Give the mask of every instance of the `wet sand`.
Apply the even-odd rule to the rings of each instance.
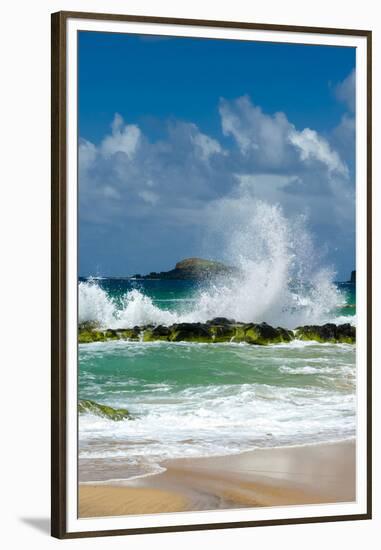
[[[230,456],[171,460],[163,463],[166,472],[134,480],[94,484],[81,484],[79,492],[79,517],[92,517],[221,509],[306,504],[352,502],[356,499],[355,488],[356,457],[354,440],[339,443],[257,450]]]
[[[79,517],[91,517],[114,516],[137,514],[148,514],[183,511],[187,509],[187,500],[179,494],[144,487],[140,488],[135,488],[116,486],[109,486],[99,485],[95,486],[81,485],[80,489],[79,510]]]

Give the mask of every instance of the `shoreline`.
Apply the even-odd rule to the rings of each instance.
[[[355,500],[356,465],[356,442],[352,439],[338,442],[320,443],[258,449],[230,455],[196,458],[169,459],[160,464],[167,469],[163,472],[127,480],[79,483],[79,517],[94,517],[227,509],[254,507],[349,502]]]

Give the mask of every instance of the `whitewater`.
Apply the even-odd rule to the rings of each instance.
[[[127,408],[134,419],[117,422],[88,413],[79,416],[80,480],[85,481],[134,478],[163,471],[163,461],[173,458],[227,455],[260,448],[330,442],[354,438],[356,433],[356,379],[355,346],[348,344],[323,344],[295,341],[289,344],[266,346],[253,346],[246,344],[201,344],[158,342],[148,343],[120,341],[79,345],[80,367],[79,396],[118,408]]]

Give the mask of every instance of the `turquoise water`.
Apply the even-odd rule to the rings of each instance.
[[[112,279],[105,278],[96,280],[97,285],[102,289],[119,304],[122,304],[123,299],[128,292],[132,290],[138,290],[153,300],[153,303],[162,309],[168,309],[174,312],[178,306],[179,302],[193,301],[194,298],[201,285],[197,281],[187,280],[139,280],[118,278]],[[81,280],[86,282],[86,279]]]
[[[80,416],[80,474],[82,479],[90,480],[133,477],[160,471],[166,458],[228,454],[256,448],[340,440],[355,436],[355,346],[344,344],[323,344],[296,341],[286,344],[263,347],[243,344],[142,343],[121,341],[79,345],[79,399],[90,399],[116,407],[126,407],[135,419],[115,422],[89,414]],[[94,282],[82,282],[80,288],[80,318],[95,318],[106,326],[113,322],[126,326],[148,322],[167,324],[188,315],[203,315],[206,289],[189,281],[141,281],[106,279]],[[338,286],[340,296],[335,308],[317,310],[322,315],[330,315],[332,320],[347,319],[354,323],[355,297],[354,285],[342,284]],[[299,317],[304,313],[306,294],[302,295]],[[208,301],[207,306],[219,307],[217,301]],[[295,320],[294,311],[290,308],[290,324]]]
[[[127,293],[133,290],[137,290],[146,296],[150,298],[157,307],[171,311],[177,311],[180,303],[187,310],[197,298],[198,293],[203,289],[203,284],[196,281],[188,280],[136,280],[128,278],[100,278],[96,280],[97,286],[106,292],[108,296],[115,300],[117,304],[121,305]],[[356,288],[353,283],[340,282],[335,284],[344,298],[344,307],[338,308],[337,315],[351,316],[355,315],[356,309]],[[80,281],[85,282],[90,279],[81,278]]]

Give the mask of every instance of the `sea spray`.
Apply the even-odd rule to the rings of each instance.
[[[106,292],[100,287],[94,278],[90,278],[88,282],[80,282],[78,292],[79,307],[78,308],[78,320],[80,324],[87,322],[97,322],[106,327],[114,320],[117,309],[113,300],[108,297]]]
[[[319,254],[315,251],[312,239],[306,228],[306,217],[300,216],[293,220],[286,219],[280,206],[267,204],[261,201],[250,201],[248,197],[233,224],[224,226],[224,242],[225,256],[231,264],[238,267],[240,275],[212,284],[200,291],[197,301],[197,318],[193,319],[202,321],[217,316],[231,317],[244,322],[261,322],[293,328],[299,324],[315,323],[319,324],[330,321],[345,301],[333,281],[334,272],[327,267],[320,268],[316,265]]]
[[[145,295],[136,288],[127,292],[120,302],[108,296],[107,292],[101,288],[95,280],[79,283],[79,323],[90,322],[97,322],[101,327],[108,328],[115,328],[139,326],[150,324],[160,324],[169,325],[179,321],[179,316],[168,311],[162,310],[155,306],[151,298]]]
[[[94,321],[107,328],[132,327],[136,325],[155,324],[170,325],[177,322],[204,322],[211,318],[223,316],[245,322],[266,322],[273,325],[293,328],[302,324],[320,324],[334,320],[340,307],[344,305],[345,300],[333,281],[334,272],[326,267],[317,267],[318,254],[315,250],[312,239],[306,228],[306,220],[301,216],[293,220],[287,220],[280,206],[249,200],[240,202],[245,207],[236,214],[235,223],[221,225],[221,232],[224,245],[224,256],[229,264],[239,268],[235,275],[204,283],[195,291],[191,300],[180,301],[176,310],[170,311],[158,306],[151,297],[145,295],[143,287],[130,289],[119,301],[109,296],[95,280],[79,283],[79,322]]]

